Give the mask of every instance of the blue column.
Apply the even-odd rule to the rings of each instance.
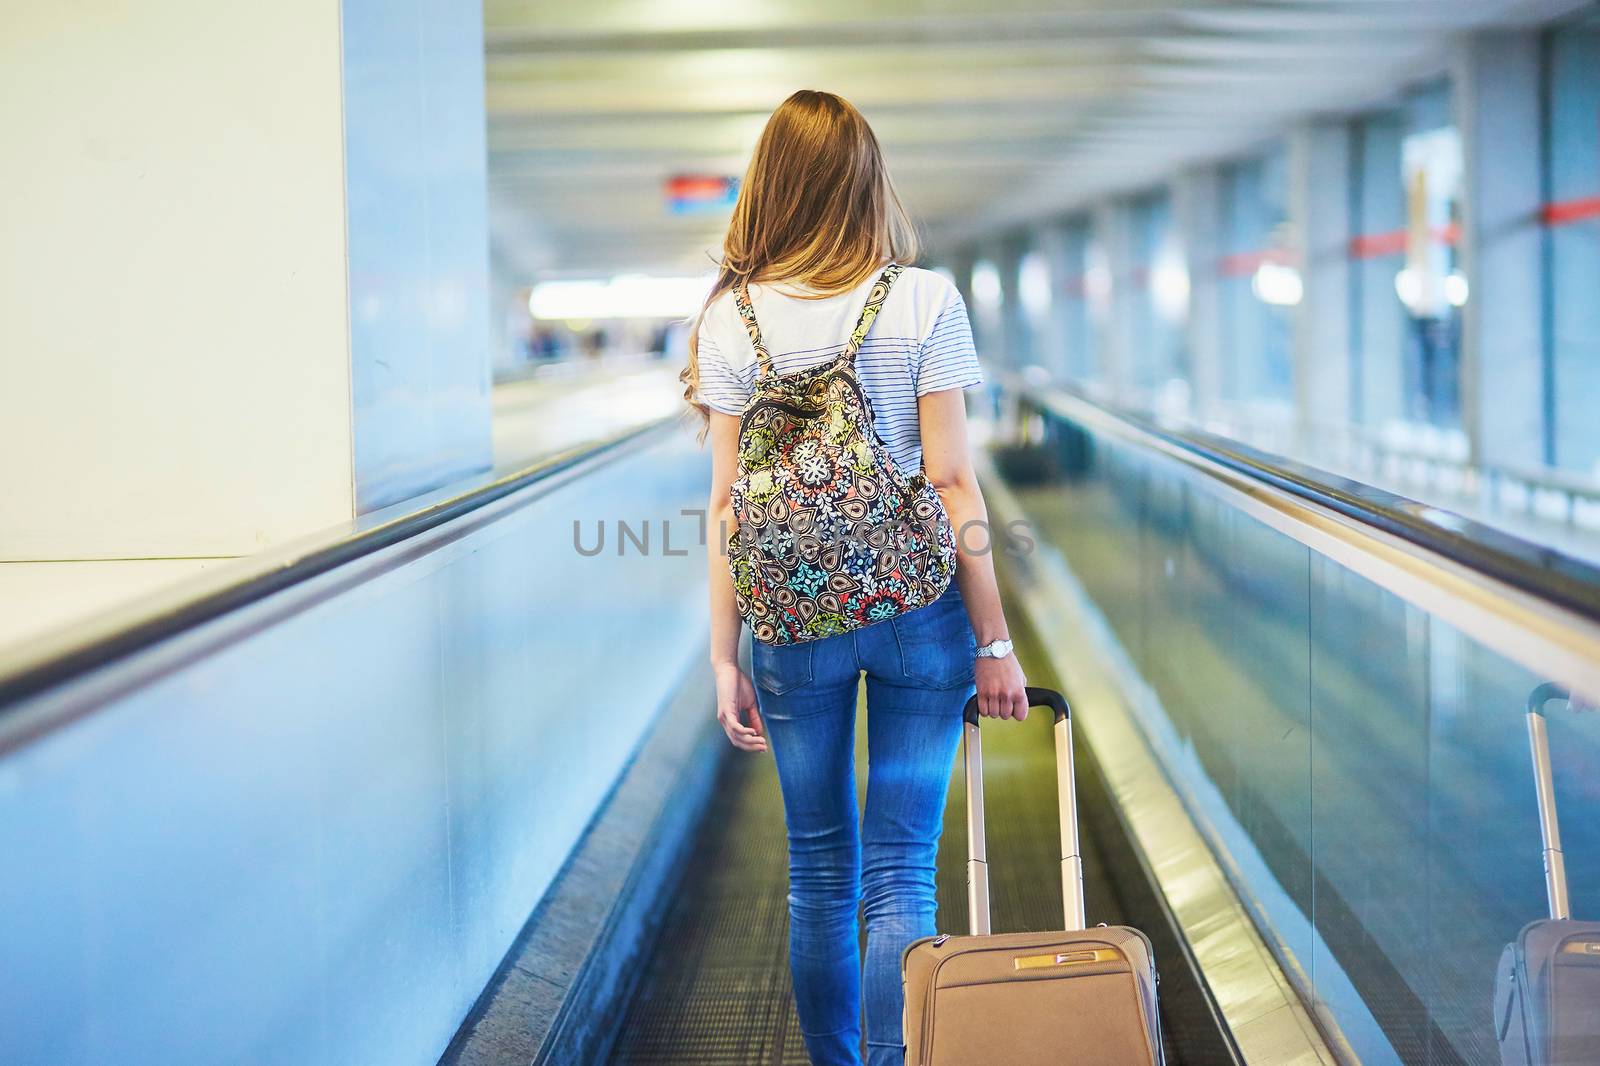
[[[1463,323],[1463,418],[1476,462],[1526,467],[1542,464],[1545,456],[1544,336],[1542,318],[1543,236],[1537,215],[1542,201],[1541,165],[1540,48],[1535,32],[1477,34],[1462,43],[1452,61],[1464,161],[1463,262],[1469,288]]]
[[[1028,250],[1028,242],[1025,235],[1011,234],[999,241],[995,262],[999,272],[1003,296],[1000,311],[1000,331],[1009,366],[1020,369],[1034,362],[1031,327],[1020,291],[1020,272],[1022,261]]]
[[[1110,279],[1109,313],[1102,327],[1102,383],[1117,403],[1137,403],[1134,368],[1135,358],[1134,308],[1130,280],[1133,264],[1128,206],[1120,200],[1100,204],[1094,211],[1094,229],[1105,255],[1104,267]]]
[[[1186,338],[1193,410],[1201,420],[1219,417],[1223,396],[1223,356],[1217,262],[1221,255],[1219,224],[1220,193],[1217,170],[1207,167],[1186,172],[1173,184],[1174,207],[1187,269],[1189,292]]]
[[[1347,250],[1351,234],[1349,133],[1344,123],[1316,122],[1294,130],[1289,143],[1289,206],[1291,229],[1298,236],[1303,292],[1293,325],[1292,352],[1296,439],[1302,449],[1314,442],[1319,428],[1347,426],[1351,415],[1350,263]]]
[[[1035,361],[1049,372],[1052,380],[1065,381],[1068,371],[1067,337],[1070,329],[1066,284],[1076,271],[1070,264],[1066,237],[1060,225],[1052,223],[1039,226],[1034,232],[1033,247],[1044,263],[1049,283],[1049,300],[1047,312],[1034,323],[1033,336]]]

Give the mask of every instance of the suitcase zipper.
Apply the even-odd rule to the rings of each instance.
[[[938,960],[930,974],[923,1021],[923,1041],[918,1066],[924,1066],[931,1061],[934,1016],[933,1007],[939,974],[945,964],[954,958],[976,953],[1015,951],[1015,948],[1004,948],[992,946],[966,948],[955,951]],[[934,939],[933,945],[937,946],[950,938],[950,934],[942,934]],[[1092,944],[1098,943],[1105,947],[1117,950],[1115,945],[1107,941],[1087,941]]]

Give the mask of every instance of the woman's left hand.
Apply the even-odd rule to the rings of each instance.
[[[1008,654],[1001,658],[978,658],[975,662],[975,678],[980,716],[1023,721],[1029,710],[1025,676],[1015,655]]]
[[[731,743],[742,751],[765,752],[767,748],[764,727],[760,717],[755,690],[749,678],[737,664],[731,662],[714,666],[717,695],[717,717]]]

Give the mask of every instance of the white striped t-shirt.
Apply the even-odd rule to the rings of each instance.
[[[965,306],[957,288],[939,273],[908,267],[894,284],[856,358],[857,374],[872,405],[878,431],[899,469],[908,475],[921,469],[921,445],[917,398],[928,393],[977,385],[983,381]],[[748,293],[776,373],[791,373],[820,365],[841,353],[877,276],[877,271],[853,291],[814,300],[792,295],[803,290],[781,285],[750,285]],[[757,370],[755,354],[731,293],[724,293],[707,310],[698,335],[699,393],[710,408],[737,417],[750,399]]]

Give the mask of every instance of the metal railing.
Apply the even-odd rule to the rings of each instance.
[[[356,519],[351,522],[246,558],[161,594],[97,616],[0,653],[0,756],[55,724],[47,720],[27,720],[15,713],[21,704],[53,688],[152,647],[227,614],[537,486],[552,486],[617,454],[630,445],[652,439],[679,419],[673,416],[635,427],[595,444],[581,445],[509,472],[485,474]]]
[[[1006,388],[1024,410],[1031,406],[1172,459],[1214,484],[1242,511],[1422,609],[1449,618],[1458,628],[1531,670],[1591,697],[1600,692],[1600,567],[1427,504],[1203,433],[1164,427],[1062,388],[1040,388],[1011,380]]]

